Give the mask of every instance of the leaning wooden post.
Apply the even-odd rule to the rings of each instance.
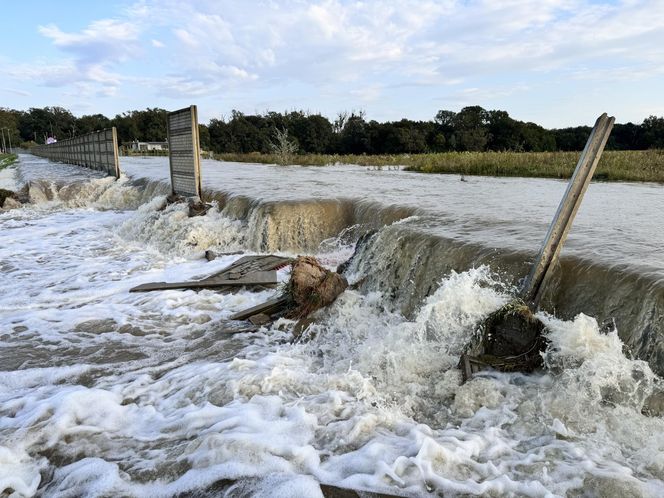
[[[474,373],[487,368],[492,368],[503,371],[531,371],[542,365],[542,360],[540,352],[546,349],[546,341],[541,333],[544,328],[543,323],[534,315],[565,241],[608,139],[615,119],[604,114],[597,120],[580,158],[532,268],[518,297],[487,317],[478,327],[476,336],[461,357],[459,365],[464,382]]]
[[[608,117],[605,112],[597,120],[580,158],[543,243],[541,249],[521,292],[521,297],[533,309],[537,308],[542,295],[574,220],[598,163],[616,118]]]

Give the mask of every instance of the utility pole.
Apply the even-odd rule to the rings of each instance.
[[[4,152],[6,148],[4,134],[4,128],[0,128],[0,131],[2,135],[2,151],[4,154]]]

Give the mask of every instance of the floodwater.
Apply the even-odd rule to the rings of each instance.
[[[344,166],[309,168],[203,162],[203,182],[214,194],[219,208],[192,219],[181,205],[164,206],[167,159],[122,159],[122,169],[132,177],[115,181],[73,166],[58,165],[23,155],[11,181],[31,182],[31,205],[0,214],[0,269],[4,286],[0,301],[0,496],[322,496],[320,483],[405,496],[662,496],[664,492],[664,419],[641,414],[644,402],[661,382],[652,371],[661,371],[663,240],[664,187],[656,185],[592,184],[567,244],[557,293],[550,296],[551,307],[541,314],[551,344],[545,360],[548,369],[532,375],[484,373],[461,386],[456,363],[477,322],[506,302],[541,241],[566,185],[559,181],[436,176]],[[377,230],[358,250],[346,276],[358,284],[320,314],[306,341],[292,343],[292,322],[284,320],[256,331],[227,319],[232,313],[270,298],[275,291],[224,293],[207,290],[129,294],[128,289],[144,282],[192,279],[216,272],[239,256],[228,255],[207,263],[202,252],[275,251],[287,254],[314,253],[331,268],[351,256],[358,236],[368,230]],[[634,354],[624,355],[624,341],[633,347]],[[609,316],[615,327],[599,327]]]

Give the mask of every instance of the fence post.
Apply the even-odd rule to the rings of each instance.
[[[598,163],[616,118],[608,117],[605,112],[597,120],[580,158],[553,220],[529,275],[525,282],[521,295],[524,301],[530,304],[532,308],[537,308],[544,289],[559,255]]]

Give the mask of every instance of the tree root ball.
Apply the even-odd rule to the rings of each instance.
[[[12,199],[16,200],[17,197],[15,192],[14,192],[10,190],[0,188],[0,207],[4,207],[5,200],[8,199]]]
[[[331,304],[348,286],[347,280],[342,276],[323,267],[314,257],[306,256],[299,256],[292,264],[290,281],[286,290],[291,304],[288,316],[294,318],[303,318],[315,311]]]

